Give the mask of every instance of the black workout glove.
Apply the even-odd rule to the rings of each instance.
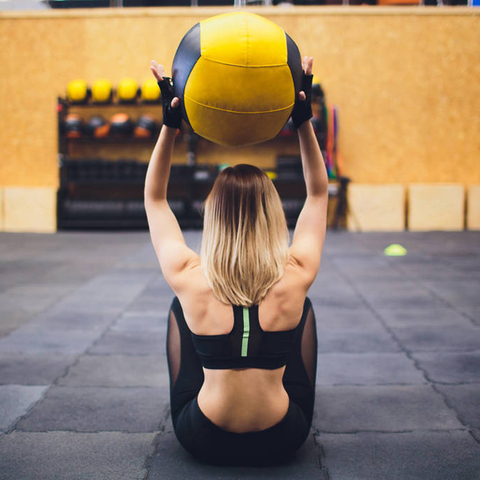
[[[294,124],[297,129],[306,121],[312,118],[311,96],[312,90],[312,83],[313,75],[307,75],[303,72],[301,91],[304,91],[306,98],[303,102],[297,97],[291,116]]]
[[[173,108],[171,105],[172,100],[174,97],[174,92],[172,82],[170,77],[163,77],[162,81],[157,81],[161,91],[161,98],[163,109],[163,124],[167,126],[172,128],[179,129],[181,126],[182,115],[180,106]]]

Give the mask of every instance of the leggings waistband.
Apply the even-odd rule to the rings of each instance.
[[[291,401],[286,415],[280,422],[265,430],[241,433],[229,432],[216,425],[207,417],[202,412],[195,398],[183,409],[176,424],[175,432],[180,443],[191,453],[201,460],[211,463],[235,465],[255,465],[277,463],[287,458],[303,444],[310,431],[310,427],[301,409]]]

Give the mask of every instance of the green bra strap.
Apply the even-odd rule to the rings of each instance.
[[[242,343],[241,354],[242,358],[247,356],[250,330],[250,322],[249,309],[245,307],[243,309],[243,328]]]

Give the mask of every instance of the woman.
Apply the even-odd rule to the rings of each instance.
[[[153,62],[151,68],[161,87],[164,112],[164,124],[150,161],[145,184],[145,203],[152,241],[164,276],[176,295],[169,313],[167,343],[172,421],[177,438],[184,447],[202,461],[220,464],[255,465],[280,461],[300,447],[308,436],[313,416],[317,352],[315,318],[307,293],[317,274],[325,236],[328,183],[324,162],[310,122],[311,114],[310,96],[313,58],[303,59],[304,82],[292,115],[298,134],[308,197],[297,221],[292,242],[288,248],[288,232],[281,202],[271,181],[261,170],[250,165],[231,166],[220,173],[206,201],[201,256],[187,247],[177,221],[166,200],[167,186],[176,130],[180,127],[181,117],[178,98],[173,98],[172,89],[162,67]]]

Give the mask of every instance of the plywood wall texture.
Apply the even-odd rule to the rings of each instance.
[[[341,123],[340,144],[346,171],[355,182],[363,183],[456,182],[467,184],[480,183],[480,13],[480,9],[456,8],[435,9],[374,7],[364,8],[299,7],[289,10],[259,7],[250,9],[267,17],[281,25],[297,41],[302,53],[315,56],[315,72],[321,80],[330,102],[339,106]],[[42,186],[55,187],[58,183],[57,153],[56,97],[65,93],[67,83],[74,78],[84,78],[90,83],[99,78],[108,78],[116,84],[121,78],[132,77],[140,81],[149,77],[149,61],[153,58],[170,65],[177,46],[184,33],[200,19],[229,10],[214,8],[155,8],[151,9],[124,9],[49,11],[26,13],[0,13],[0,185]],[[279,147],[272,145],[268,156],[264,146],[258,150],[249,148],[247,161],[272,162]],[[229,151],[202,147],[202,161],[216,160]]]

